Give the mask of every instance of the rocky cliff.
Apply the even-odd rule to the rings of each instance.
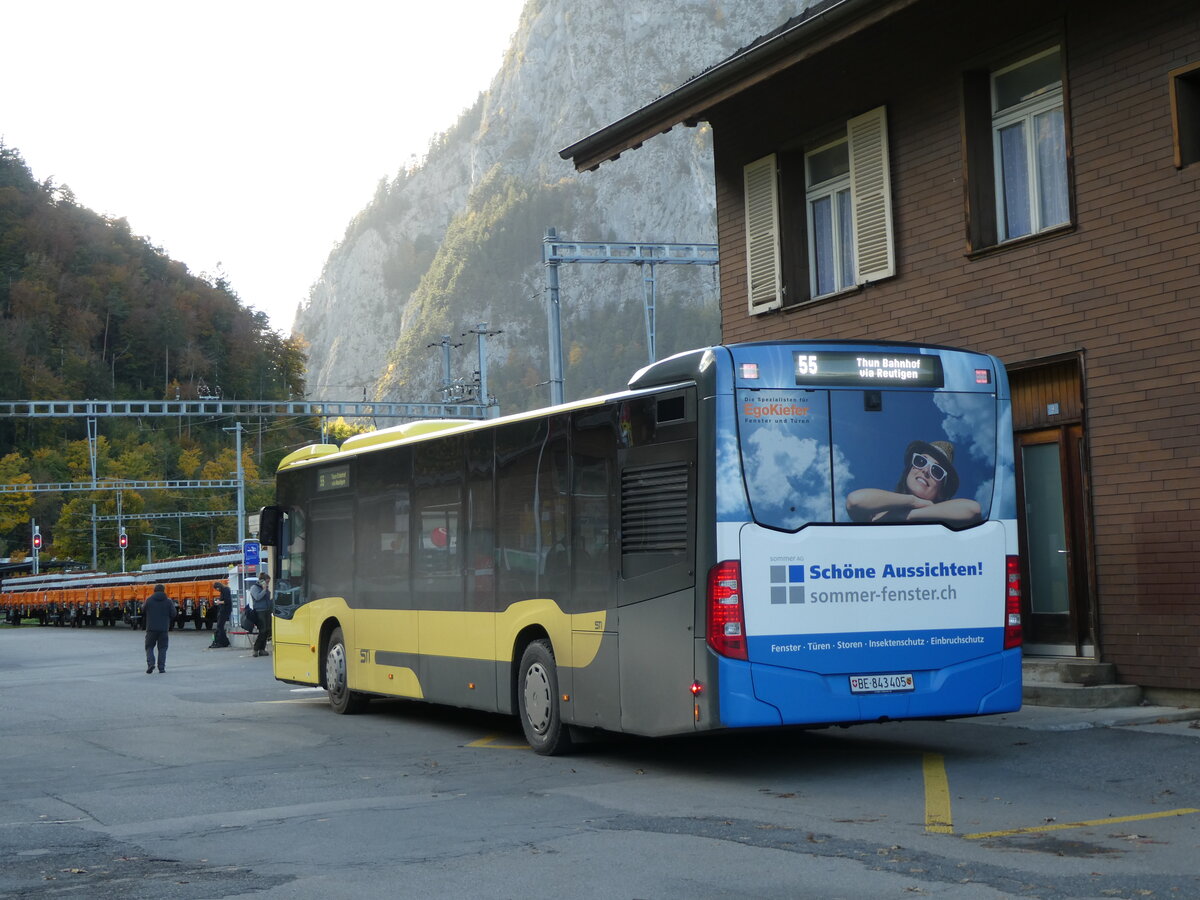
[[[805,0],[669,0],[655,4],[632,4],[622,0],[529,0],[501,70],[475,104],[449,131],[436,137],[421,163],[380,184],[373,201],[353,220],[297,315],[296,330],[309,344],[309,396],[437,401],[441,379],[440,351],[428,347],[446,334],[465,345],[455,353],[455,376],[468,378],[477,367],[474,340],[459,335],[482,322],[501,333],[489,339],[488,385],[506,413],[548,402],[542,240],[548,226],[574,240],[716,242],[711,147],[707,127],[676,129],[594,172],[577,174],[557,151],[645,104],[801,12]],[[641,271],[633,266],[575,265],[562,268],[562,323],[567,398],[620,389],[633,370],[647,362]],[[718,339],[716,273],[709,267],[658,267],[658,356]]]

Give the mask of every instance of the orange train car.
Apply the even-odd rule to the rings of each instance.
[[[0,587],[0,618],[12,625],[19,625],[32,619],[42,626],[77,627],[112,627],[121,622],[133,628],[145,628],[141,608],[156,584],[161,583],[176,606],[175,627],[181,629],[190,624],[198,630],[214,628],[216,618],[212,583],[223,579],[242,561],[239,553],[221,553],[164,560],[146,565],[136,572],[124,573],[82,572],[45,574],[6,579]]]

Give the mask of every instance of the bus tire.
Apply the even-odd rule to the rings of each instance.
[[[556,755],[568,752],[571,747],[571,737],[562,720],[558,702],[559,692],[555,658],[549,641],[542,639],[530,642],[522,655],[518,675],[517,693],[520,719],[527,740],[533,750],[542,755]]]
[[[334,629],[330,637],[325,664],[325,681],[331,708],[338,714],[354,714],[362,711],[370,698],[366,695],[348,689],[348,656],[341,627]]]

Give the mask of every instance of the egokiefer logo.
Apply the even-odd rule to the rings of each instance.
[[[805,604],[805,574],[803,565],[773,565],[769,567],[770,573],[770,604]]]
[[[753,419],[806,418],[810,412],[810,406],[802,406],[790,401],[778,402],[757,402],[749,401],[742,404],[742,413],[745,418]]]

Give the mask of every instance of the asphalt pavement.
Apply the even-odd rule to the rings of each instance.
[[[1019,711],[960,720],[969,723],[987,725],[1000,725],[1039,731],[1074,731],[1092,728],[1125,728],[1148,732],[1170,733],[1200,739],[1200,708],[1149,705],[1143,706],[1100,708],[1079,708],[1040,706],[1025,704]]]

